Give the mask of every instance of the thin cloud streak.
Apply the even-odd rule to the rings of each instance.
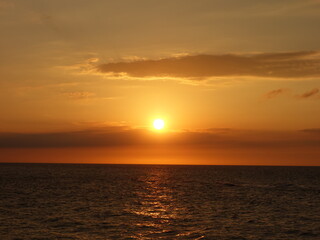
[[[95,96],[96,96],[96,94],[92,92],[82,91],[75,91],[71,92],[63,92],[62,95],[68,97],[66,98],[77,100],[82,99],[86,99],[91,98]]]
[[[295,95],[291,94],[288,94],[289,97],[297,99],[320,99],[320,92],[319,88],[315,88],[313,89],[312,89],[303,93]],[[272,90],[264,94],[264,96],[266,99],[270,99],[278,97],[285,94],[285,93],[289,91],[289,89],[279,88],[281,89],[278,89]]]
[[[319,90],[320,89],[317,88],[313,89],[302,94],[297,97],[305,99],[314,97],[319,95]]]
[[[281,95],[287,91],[287,89],[279,88],[281,89],[276,89],[268,92],[265,94],[265,98],[270,99],[277,97]]]

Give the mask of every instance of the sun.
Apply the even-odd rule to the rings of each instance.
[[[153,125],[155,129],[160,130],[164,128],[165,124],[164,120],[160,119],[156,119],[153,121]]]

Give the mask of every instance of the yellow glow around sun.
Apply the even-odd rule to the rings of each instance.
[[[160,119],[156,119],[153,121],[153,125],[155,129],[160,130],[164,128],[165,124],[164,120]]]

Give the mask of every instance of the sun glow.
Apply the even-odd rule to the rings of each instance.
[[[155,119],[153,122],[153,127],[158,130],[160,130],[164,128],[165,124],[164,120],[160,119]]]

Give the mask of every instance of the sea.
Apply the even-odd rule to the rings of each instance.
[[[320,167],[241,166],[191,166],[157,165],[109,165],[77,164],[4,164],[0,165],[0,240],[12,239],[17,240],[31,239],[35,240],[56,239],[187,239],[252,240],[283,239],[287,240],[304,239],[320,239]]]

